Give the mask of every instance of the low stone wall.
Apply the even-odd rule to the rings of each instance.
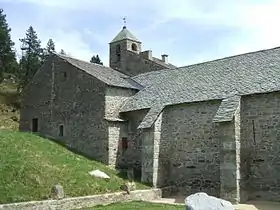
[[[80,197],[67,198],[59,200],[53,200],[35,201],[18,203],[8,204],[4,204],[0,205],[0,210],[58,210],[68,210],[75,209],[92,207],[98,205],[104,205],[118,202],[137,201],[135,200],[149,201],[161,198],[161,189],[150,189],[148,190],[141,190],[131,191],[130,195],[125,192],[121,192],[106,194],[97,195]]]

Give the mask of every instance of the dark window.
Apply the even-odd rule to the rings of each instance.
[[[122,140],[122,153],[123,153],[127,150],[128,146],[128,139],[125,137],[123,137]]]
[[[137,45],[134,43],[133,42],[131,46],[133,51],[137,51]]]
[[[119,54],[117,54],[117,61],[119,62],[121,59],[121,55]]]
[[[32,121],[32,132],[38,132],[38,119],[37,118],[33,118]]]
[[[116,54],[118,54],[122,51],[121,50],[119,43],[117,46],[116,44]]]
[[[64,127],[65,126],[61,125],[59,127],[59,136],[64,136]]]
[[[67,77],[67,73],[65,71],[64,73],[64,78],[66,78]]]

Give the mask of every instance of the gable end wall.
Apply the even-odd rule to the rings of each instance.
[[[91,158],[107,163],[108,161],[108,128],[107,121],[104,120],[105,110],[105,84],[81,70],[74,67],[58,57],[53,56],[54,65],[52,69],[52,60],[48,61],[40,73],[29,87],[23,99],[23,106],[20,112],[21,130],[30,131],[30,124],[33,117],[38,117],[39,121],[39,134],[56,140],[70,148]],[[59,125],[63,125],[65,135],[62,137],[59,136]],[[64,78],[64,72],[66,72],[66,78]]]

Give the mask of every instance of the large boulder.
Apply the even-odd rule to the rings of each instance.
[[[211,196],[210,196],[205,193],[199,192],[201,193],[196,193],[189,196],[185,199],[186,210],[233,210],[235,209],[231,202],[218,198]]]

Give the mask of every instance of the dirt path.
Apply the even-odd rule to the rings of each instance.
[[[280,203],[271,202],[259,201],[251,201],[245,204],[241,204],[235,205],[236,209],[237,210],[280,210]],[[182,197],[176,197],[172,198],[160,198],[162,199],[151,201],[154,203],[175,204],[173,205],[184,205],[184,198]]]

